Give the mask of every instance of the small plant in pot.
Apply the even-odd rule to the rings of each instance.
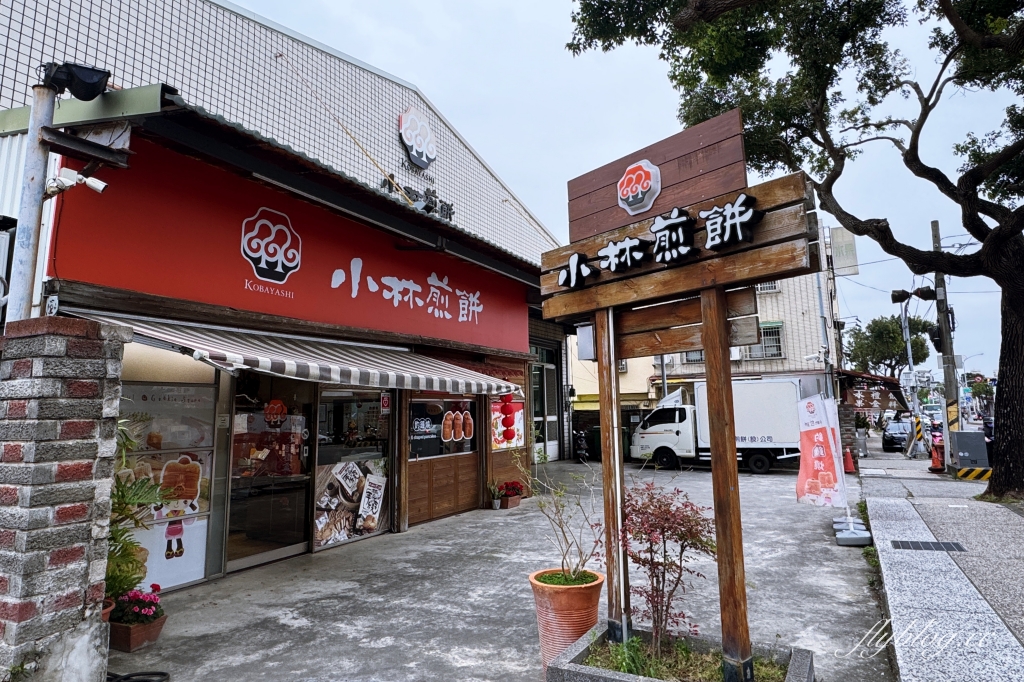
[[[505,509],[518,507],[523,493],[523,485],[518,481],[506,481],[499,486],[498,490],[500,494],[500,508]]]
[[[604,574],[587,569],[588,562],[597,558],[603,526],[599,520],[599,501],[594,484],[596,477],[573,474],[570,483],[552,480],[545,472],[544,479],[536,478],[520,459],[519,468],[528,476],[540,510],[549,522],[552,532],[549,538],[560,556],[560,566],[530,573],[529,579],[534,594],[540,640],[543,668],[567,647],[581,637],[597,623],[599,600],[605,580]]]
[[[502,494],[499,486],[495,480],[487,484],[488,491],[490,495],[492,509],[496,510],[500,509]]]
[[[136,589],[146,577],[145,552],[132,533],[136,529],[148,529],[146,518],[152,507],[164,501],[166,495],[158,484],[150,478],[131,479],[119,473],[115,475],[111,492],[111,505],[105,589],[104,619],[111,622],[110,647],[120,650],[132,651],[157,640],[166,618],[159,604],[159,585],[153,584],[150,593],[143,593]],[[118,423],[117,450],[123,463],[138,444],[131,435],[127,419]],[[149,612],[154,604],[157,608]]]

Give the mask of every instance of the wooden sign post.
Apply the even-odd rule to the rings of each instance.
[[[729,347],[760,343],[755,284],[820,271],[817,227],[805,175],[798,173],[747,188],[740,114],[733,110],[569,182],[570,245],[543,254],[541,283],[544,317],[581,325],[592,324],[598,368],[607,565],[609,637],[615,642],[630,637],[628,563],[620,543],[624,481],[617,364],[620,359],[704,349],[705,354],[723,644],[723,670],[726,682],[753,682],[753,673],[747,612]]]

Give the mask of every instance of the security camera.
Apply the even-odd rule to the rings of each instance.
[[[107,187],[107,183],[104,182],[94,177],[88,177],[84,179],[84,184],[89,188],[98,193],[102,193]]]
[[[88,177],[79,173],[73,169],[65,167],[60,169],[58,176],[47,180],[46,187],[46,194],[51,197],[61,193],[79,184],[84,184],[97,193],[101,193],[108,187],[106,183],[94,177]]]

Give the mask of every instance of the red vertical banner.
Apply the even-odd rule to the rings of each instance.
[[[800,469],[797,481],[797,496],[798,502],[822,506],[843,507],[847,505],[845,482],[827,406],[820,395],[799,400],[798,409],[800,420]]]

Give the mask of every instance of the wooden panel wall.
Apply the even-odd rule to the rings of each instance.
[[[409,477],[409,493],[408,504],[410,525],[478,508],[480,504],[480,466],[479,453],[428,458],[408,463]]]
[[[569,181],[569,234],[572,242],[633,223],[639,219],[669,212],[673,207],[689,205],[747,187],[741,113],[736,109],[716,117]],[[632,216],[618,205],[617,184],[630,164],[644,159],[659,167],[662,187],[660,194],[648,211],[638,216]]]

